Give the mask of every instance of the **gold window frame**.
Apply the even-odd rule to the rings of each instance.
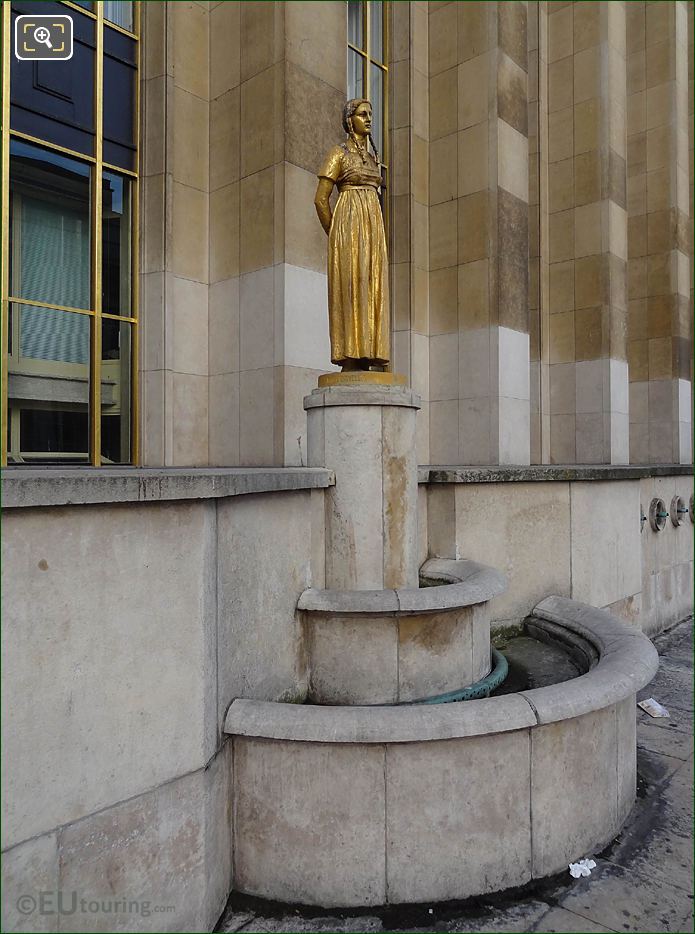
[[[360,0],[362,19],[362,34],[364,42],[364,48],[360,48],[348,40],[347,47],[360,56],[362,64],[362,76],[365,99],[371,100],[371,65],[376,66],[382,73],[383,88],[382,111],[382,151],[380,152],[381,166],[387,173],[386,177],[388,180],[389,156],[389,112],[388,108],[389,96],[389,70],[388,65],[390,45],[389,26],[389,5],[388,0],[382,0],[382,27],[383,61],[374,57],[372,53],[371,14],[372,0]],[[346,15],[348,15],[348,7],[346,3]]]
[[[95,2],[93,11],[67,0],[60,0],[63,6],[95,21],[94,121],[95,131],[94,157],[86,155],[10,128],[10,72],[12,48],[10,0],[2,3],[2,87],[0,187],[1,205],[0,230],[0,288],[1,322],[0,337],[1,357],[0,406],[1,466],[7,466],[8,412],[8,338],[10,305],[22,305],[83,314],[90,318],[89,455],[90,466],[101,466],[101,429],[102,323],[104,319],[113,319],[130,325],[130,464],[137,465],[140,459],[138,370],[139,350],[139,191],[140,138],[141,10],[138,0],[133,1],[133,32],[104,19],[103,3]],[[15,297],[10,293],[9,270],[9,226],[10,143],[12,139],[22,140],[71,157],[90,166],[91,193],[90,198],[90,309],[80,309]],[[130,171],[103,161],[103,62],[105,29],[112,29],[134,39],[136,51],[134,129],[136,171]],[[121,175],[131,180],[131,253],[130,258],[131,316],[102,313],[103,174],[105,170]]]

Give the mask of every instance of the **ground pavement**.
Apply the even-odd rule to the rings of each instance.
[[[661,658],[657,677],[639,694],[639,699],[652,696],[669,709],[670,719],[653,719],[637,708],[638,796],[630,817],[618,838],[596,858],[597,867],[588,878],[572,879],[568,872],[510,893],[440,906],[403,906],[380,910],[330,912],[311,909],[294,909],[232,894],[217,932],[445,932],[693,932],[693,619],[681,623],[654,640]]]

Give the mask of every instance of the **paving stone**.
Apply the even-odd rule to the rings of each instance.
[[[608,932],[612,930],[578,915],[572,911],[560,907],[556,907],[549,910],[532,930],[536,932],[582,932],[582,934],[599,934],[599,932]]]
[[[332,916],[305,918],[294,915],[285,915],[279,918],[265,917],[257,917],[241,929],[242,933],[254,932],[272,934],[304,934],[304,932],[335,932],[339,934],[343,932],[366,932],[381,932],[383,929],[381,920],[376,917],[362,917],[362,916],[343,918]]]
[[[638,747],[649,751],[658,755],[662,755],[684,760],[692,759],[693,753],[693,739],[691,735],[675,730],[666,730],[643,720],[638,719],[637,730],[637,739]]]
[[[225,934],[232,934],[241,930],[243,927],[254,919],[253,913],[247,912],[235,912],[228,909],[220,920],[216,930]]]
[[[680,712],[688,711],[691,715],[690,723],[692,723],[693,689],[693,676],[690,670],[678,667],[668,666],[662,663],[656,676],[649,684],[638,693],[638,700],[652,697],[668,709],[670,714],[673,707]]]
[[[547,903],[529,898],[515,905],[505,908],[492,908],[493,915],[451,921],[443,926],[436,926],[435,931],[453,932],[525,932],[533,930],[533,926],[548,910]]]
[[[664,882],[663,878],[649,873],[639,873],[632,869],[625,869],[602,860],[597,860],[597,867],[590,876],[578,880],[570,893],[562,899],[561,906],[594,922],[606,926],[614,931],[643,932],[647,931],[672,932],[692,931],[692,926],[686,927],[693,910],[692,895]]]
[[[638,735],[638,750],[637,769],[639,777],[647,784],[647,794],[652,795],[658,792],[661,787],[667,782],[683,764],[683,760],[669,755],[655,753],[648,749],[642,747]],[[670,738],[673,734],[665,734]]]

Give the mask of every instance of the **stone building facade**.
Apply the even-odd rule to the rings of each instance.
[[[684,2],[392,2],[179,2],[135,3],[133,19],[122,4],[93,4],[55,3],[74,17],[92,17],[108,55],[110,28],[137,45],[138,53],[112,52],[136,72],[131,149],[107,150],[108,133],[84,159],[118,179],[98,196],[119,216],[118,173],[132,181],[132,309],[112,311],[92,283],[91,301],[20,294],[3,273],[2,298],[6,322],[19,306],[87,316],[93,323],[87,356],[102,388],[72,388],[80,417],[92,419],[76,464],[70,447],[51,458],[48,443],[22,449],[20,411],[36,397],[11,358],[4,372],[9,464],[3,478],[3,526],[6,800],[3,824],[3,930],[38,930],[16,905],[21,894],[73,890],[103,898],[105,879],[117,879],[116,894],[175,908],[167,915],[131,916],[129,930],[211,930],[230,891],[233,864],[232,763],[223,728],[225,712],[236,697],[301,702],[308,692],[304,632],[295,605],[304,588],[325,586],[324,491],[335,481],[330,471],[308,465],[304,400],[329,365],[325,235],[314,212],[315,175],[327,151],[342,138],[340,111],[356,79],[348,66],[361,47],[350,31],[351,8],[363,21],[371,88],[382,87],[382,156],[391,279],[392,366],[423,399],[417,422],[419,556],[468,557],[502,570],[510,586],[493,604],[493,625],[518,624],[543,597],[556,594],[608,609],[651,635],[692,613],[692,481],[693,3]],[[8,1],[4,5],[3,187],[29,145],[75,159],[75,145],[16,128]],[[131,375],[116,374],[114,359],[100,358],[96,327],[102,314],[130,333]],[[40,915],[44,930],[114,930],[109,914],[60,917],[56,911]],[[106,404],[120,411],[121,454],[94,445],[107,424],[93,414]],[[14,219],[3,215],[3,264],[8,269]],[[381,59],[372,54],[377,20],[381,19]],[[91,238],[92,273],[105,260]]]

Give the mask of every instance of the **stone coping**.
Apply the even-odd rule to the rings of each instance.
[[[611,465],[581,465],[569,464],[563,465],[458,466],[419,466],[418,483],[478,483],[517,482],[568,481],[611,480],[627,480],[663,476],[693,476],[693,464]]]
[[[432,559],[423,564],[421,574],[445,582],[438,586],[367,591],[348,591],[308,589],[301,594],[297,605],[298,609],[320,613],[345,614],[386,614],[391,615],[418,614],[469,606],[485,602],[505,591],[507,587],[506,577],[495,569],[470,560]]]
[[[581,635],[595,645],[600,655],[599,663],[588,673],[570,681],[508,695],[459,703],[433,706],[364,707],[295,705],[248,699],[236,699],[227,711],[225,733],[258,738],[321,743],[403,743],[432,741],[512,731],[569,719],[613,705],[632,696],[652,679],[658,667],[658,653],[648,638],[605,611],[564,598],[552,596],[539,603],[532,615],[539,620],[547,619]]]
[[[375,385],[369,384],[359,385],[350,385],[328,386],[315,389],[312,393],[304,398],[303,404],[305,410],[324,407],[354,405],[399,406],[419,409],[421,405],[421,397],[410,388],[398,385]]]
[[[131,467],[109,468],[80,467],[7,467],[2,472],[2,508],[137,502],[155,502],[226,497],[247,494],[325,488],[335,483],[334,471],[323,468],[265,468],[139,468]]]
[[[2,470],[2,508],[133,502],[146,502],[214,498],[244,494],[322,488],[335,485],[334,471],[324,468],[292,467],[176,468],[106,467],[10,466]],[[671,464],[644,466],[611,466],[571,465],[500,467],[419,467],[418,483],[492,483],[514,481],[626,480],[662,476],[692,476],[692,465]]]

